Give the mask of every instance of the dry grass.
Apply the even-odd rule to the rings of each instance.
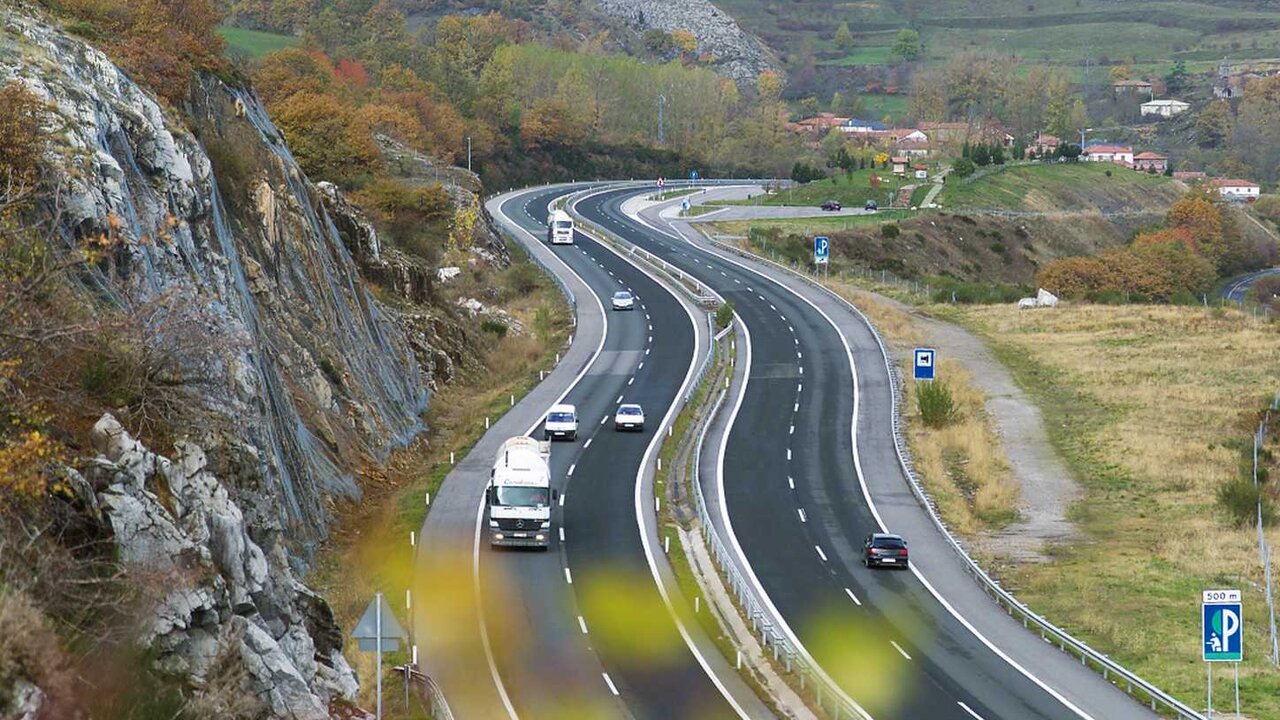
[[[939,377],[944,378],[951,390],[959,415],[957,421],[943,428],[933,429],[925,426],[916,408],[914,383],[907,382],[906,395],[907,433],[914,462],[923,482],[949,527],[961,533],[971,535],[1005,526],[1016,519],[1019,488],[985,408],[986,397],[973,383],[972,376],[959,361],[946,357],[939,364]]]
[[[1215,498],[1216,489],[1238,472],[1241,442],[1247,442],[1255,414],[1280,386],[1280,331],[1238,312],[1179,307],[1069,305],[1050,311],[1022,312],[1010,307],[972,307],[952,311],[960,320],[982,332],[1044,411],[1050,436],[1086,489],[1087,498],[1071,511],[1085,539],[1054,551],[1055,561],[1011,568],[1008,579],[1031,605],[1149,679],[1190,703],[1204,697],[1204,669],[1199,660],[1198,591],[1215,587],[1239,587],[1244,591],[1246,661],[1241,668],[1242,709],[1251,717],[1280,717],[1280,674],[1264,660],[1267,638],[1256,530],[1234,528]],[[1270,543],[1280,542],[1280,532],[1271,529]],[[1217,692],[1228,697],[1226,684]]]

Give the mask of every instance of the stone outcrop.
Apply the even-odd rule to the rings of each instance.
[[[221,658],[237,657],[243,670],[240,686],[228,690],[250,696],[273,717],[324,720],[334,699],[352,700],[358,688],[355,675],[342,654],[342,636],[326,603],[295,578],[279,540],[279,528],[247,527],[242,509],[232,500],[227,487],[212,473],[204,449],[192,442],[178,442],[173,460],[151,452],[124,430],[116,419],[107,414],[92,428],[91,440],[97,455],[80,481],[92,488],[116,542],[120,561],[155,606],[142,629],[140,641],[151,650],[158,670],[186,678],[197,690],[218,682]]]
[[[778,64],[772,54],[759,39],[743,30],[733,18],[718,8],[709,0],[598,0],[600,8],[606,15],[622,21],[640,33],[654,28],[668,32],[684,30],[694,34],[698,41],[697,53],[710,58],[717,71],[741,84],[751,84],[764,71],[777,68]]]

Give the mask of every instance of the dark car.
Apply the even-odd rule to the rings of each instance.
[[[907,544],[903,538],[897,535],[882,533],[873,533],[867,537],[864,543],[864,551],[863,562],[866,567],[887,566],[908,567],[909,563]]]
[[[875,200],[867,200],[864,204],[864,210],[869,211],[878,211],[878,206]]]
[[[822,211],[838,211],[842,209],[842,206],[840,202],[835,200],[829,200],[822,203],[820,207]]]

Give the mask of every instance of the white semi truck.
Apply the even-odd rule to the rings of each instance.
[[[548,223],[547,236],[548,242],[552,244],[574,244],[574,223],[572,217],[564,211],[557,209],[552,213]]]
[[[550,443],[525,436],[508,438],[498,449],[491,472],[491,479],[486,492],[491,546],[537,547],[544,550],[548,548],[552,531],[551,512],[557,493],[550,486]]]

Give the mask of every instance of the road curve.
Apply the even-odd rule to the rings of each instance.
[[[913,573],[868,572],[857,564],[862,536],[880,527],[863,493],[854,457],[853,430],[855,390],[858,396],[858,453],[863,474],[901,479],[887,424],[888,385],[882,364],[862,363],[856,381],[841,336],[816,308],[759,275],[671,237],[658,236],[626,218],[618,206],[633,191],[605,192],[579,204],[577,210],[687,271],[698,275],[733,302],[751,334],[752,364],[742,411],[729,435],[724,464],[726,502],[742,548],[768,594],[800,640],[855,699],[875,717],[1004,718],[1070,718],[1082,715],[997,655],[940,602]]]

